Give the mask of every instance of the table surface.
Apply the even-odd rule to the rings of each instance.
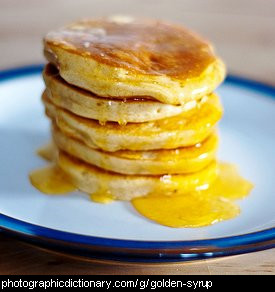
[[[43,62],[42,47],[42,37],[48,31],[79,18],[115,14],[125,14],[154,17],[167,19],[182,23],[199,32],[214,43],[219,54],[225,61],[230,72],[246,76],[263,81],[274,85],[275,68],[274,64],[275,56],[275,0],[264,1],[260,0],[150,0],[51,0],[1,0],[0,19],[0,69],[16,66]],[[101,263],[76,259],[38,249],[0,234],[0,274],[163,274],[275,274],[275,249],[237,256],[218,259],[167,265],[148,266],[144,265],[122,265]]]

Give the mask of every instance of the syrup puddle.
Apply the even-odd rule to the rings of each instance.
[[[232,164],[220,162],[218,165],[219,171],[217,179],[210,186],[206,186],[206,189],[201,189],[191,193],[176,195],[169,195],[164,193],[158,194],[151,194],[144,197],[135,198],[131,202],[136,210],[145,217],[162,225],[173,227],[200,227],[209,225],[236,217],[240,212],[240,207],[233,201],[246,197],[250,192],[253,187],[251,183],[242,177],[239,173],[236,166]],[[68,177],[54,164],[42,168],[31,172],[29,176],[32,185],[40,191],[47,194],[65,194],[76,190]],[[54,161],[57,150],[51,143],[37,150],[38,155],[49,161]],[[108,203],[112,201],[110,194],[102,191],[90,195],[91,200],[100,203]]]

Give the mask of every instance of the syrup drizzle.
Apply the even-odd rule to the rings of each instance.
[[[133,199],[131,203],[138,212],[145,217],[162,225],[173,227],[200,227],[209,225],[236,217],[240,213],[240,209],[235,200],[244,198],[248,195],[253,187],[253,185],[239,174],[237,167],[234,164],[219,162],[219,173],[217,178],[213,183],[191,193],[185,193],[174,195],[162,193],[154,193],[146,196]],[[76,189],[71,183],[69,179],[54,163],[48,166],[31,172],[29,177],[32,185],[42,192],[48,194],[65,194]],[[54,161],[56,150],[53,145],[49,144],[40,149],[36,152],[42,157],[50,161]],[[107,190],[89,195],[91,200],[98,203],[110,203],[113,199]]]
[[[67,177],[57,166],[53,164],[33,171],[29,174],[29,179],[33,186],[41,192],[47,194],[66,194],[68,193],[76,190],[75,186],[73,186]]]
[[[218,222],[236,217],[241,212],[238,206],[234,201],[234,200],[243,198],[249,194],[253,186],[250,182],[241,177],[238,172],[236,166],[228,163],[219,163],[219,173],[215,182],[205,190],[200,190],[191,193],[174,196],[168,196],[164,194],[154,194],[144,197],[133,199],[132,203],[136,210],[145,217],[162,225],[173,227],[200,227],[210,225]]]

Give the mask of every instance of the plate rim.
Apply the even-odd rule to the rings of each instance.
[[[131,254],[133,250],[137,253],[137,257],[148,252],[150,258],[150,253],[163,261],[173,258],[182,260],[199,259],[203,257],[213,257],[250,252],[275,247],[275,226],[270,228],[248,233],[223,237],[207,239],[164,241],[157,241],[136,240],[120,239],[92,236],[69,232],[59,230],[41,226],[27,222],[5,215],[0,212],[0,228],[6,233],[14,234],[19,237],[31,239],[37,238],[39,241],[52,240],[59,245],[66,243],[74,245],[82,245],[77,248],[94,247],[103,247],[114,253],[128,250],[127,255]],[[248,78],[232,74],[228,74],[224,82],[258,92],[275,100],[275,86]],[[0,83],[10,80],[31,75],[38,75],[42,70],[45,64],[35,64],[30,65],[0,70]],[[148,261],[148,253],[146,257]]]

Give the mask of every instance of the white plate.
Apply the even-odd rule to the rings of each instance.
[[[6,231],[48,245],[50,238],[51,245],[63,249],[65,245],[77,253],[85,251],[91,256],[127,260],[146,260],[158,261],[181,260],[240,253],[275,246],[275,197],[274,193],[275,171],[275,98],[275,88],[241,78],[230,76],[218,90],[225,109],[225,114],[220,124],[221,143],[219,157],[223,160],[236,163],[239,167],[242,175],[254,183],[255,187],[250,196],[240,202],[242,213],[237,218],[206,227],[193,229],[189,228],[171,228],[162,226],[148,220],[137,213],[129,202],[120,202],[104,205],[92,203],[84,193],[76,192],[68,196],[49,196],[42,194],[32,187],[28,180],[28,174],[31,170],[47,164],[35,155],[35,150],[49,140],[49,122],[45,117],[40,97],[44,87],[40,72],[42,66],[32,66],[0,72],[0,207],[0,226]]]

